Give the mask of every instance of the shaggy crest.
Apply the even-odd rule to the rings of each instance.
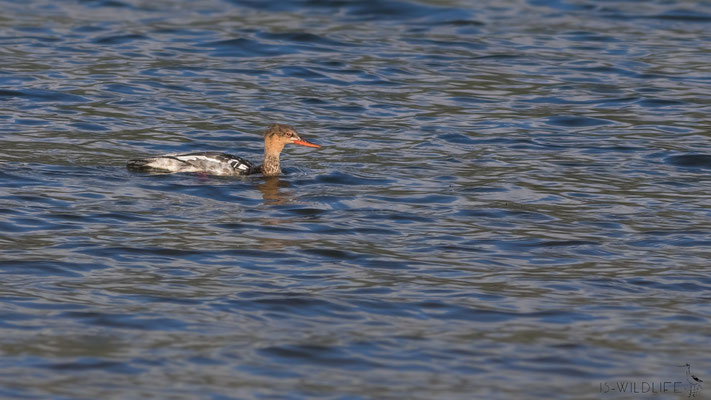
[[[264,137],[275,136],[273,135],[280,136],[289,136],[290,133],[296,133],[295,128],[289,125],[275,123],[270,125],[268,129],[264,133]]]

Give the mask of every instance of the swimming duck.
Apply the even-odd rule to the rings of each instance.
[[[317,148],[322,146],[307,141],[300,137],[292,126],[283,124],[272,124],[264,134],[264,162],[258,166],[240,157],[220,152],[197,152],[169,154],[147,158],[130,160],[127,164],[127,169],[139,171],[149,171],[173,173],[186,172],[204,173],[209,175],[232,176],[248,175],[261,173],[266,176],[274,176],[281,173],[280,162],[280,154],[286,144],[294,144]]]

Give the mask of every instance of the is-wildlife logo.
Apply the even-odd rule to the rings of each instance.
[[[665,393],[687,394],[687,397],[694,398],[698,396],[703,388],[703,380],[692,373],[691,366],[689,363],[677,367],[684,368],[685,380],[681,378],[670,380],[663,379],[633,380],[605,381],[599,383],[599,392],[605,394],[618,394],[655,395]]]

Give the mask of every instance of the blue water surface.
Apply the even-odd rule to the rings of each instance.
[[[706,304],[711,292],[711,150],[709,143],[711,100],[711,3],[681,1],[327,1],[32,0],[0,2],[0,369],[0,397],[11,399],[526,399],[626,397],[603,390],[620,382],[682,382],[669,398],[706,395],[688,376],[711,379],[711,363],[706,354],[711,314]],[[136,173],[124,168],[130,158],[180,151],[228,151],[258,163],[264,154],[261,133],[272,122],[288,123],[323,148],[285,148],[282,176],[234,178]]]

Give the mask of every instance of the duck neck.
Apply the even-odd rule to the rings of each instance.
[[[269,176],[279,175],[281,173],[280,164],[280,154],[284,147],[284,143],[276,136],[273,135],[265,137],[264,157],[264,161],[261,167],[262,175]]]
[[[272,176],[277,175],[281,173],[280,164],[279,153],[265,153],[264,161],[261,167],[262,174],[268,176]]]

